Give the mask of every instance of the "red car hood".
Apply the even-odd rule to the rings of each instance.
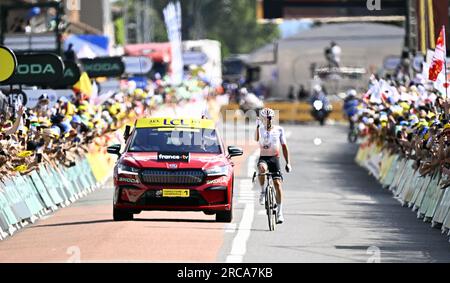
[[[142,169],[149,168],[172,169],[204,169],[211,168],[217,166],[223,166],[229,163],[226,157],[222,154],[206,154],[190,153],[188,162],[168,161],[158,161],[157,153],[126,153],[122,158],[121,162],[126,165]]]

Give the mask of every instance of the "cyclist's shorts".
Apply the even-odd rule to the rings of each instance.
[[[275,174],[271,177],[274,179],[279,179],[283,180],[283,177],[281,172],[280,163],[280,158],[275,156],[271,157],[261,156],[258,162],[258,166],[263,163],[264,164],[266,164],[270,173]]]

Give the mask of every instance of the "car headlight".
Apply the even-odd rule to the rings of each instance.
[[[122,164],[119,164],[118,167],[118,174],[138,174],[140,170],[137,168],[136,168]]]
[[[228,166],[218,166],[205,170],[205,172],[208,177],[221,176],[227,176],[228,174]]]

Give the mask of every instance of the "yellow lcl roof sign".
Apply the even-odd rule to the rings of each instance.
[[[213,120],[203,119],[194,119],[188,118],[184,119],[182,118],[178,119],[170,118],[145,118],[137,121],[136,124],[136,128],[182,128],[205,129],[215,129],[215,124]]]

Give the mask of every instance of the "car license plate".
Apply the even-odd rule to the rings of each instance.
[[[163,192],[163,197],[172,198],[186,198],[190,197],[190,190],[169,189],[164,189]]]

